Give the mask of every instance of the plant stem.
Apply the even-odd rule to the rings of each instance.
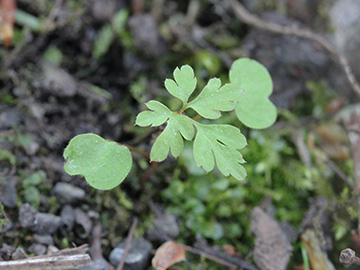
[[[125,146],[132,152],[138,153],[139,154],[143,156],[149,160],[150,160],[150,154],[147,152],[141,150],[135,147],[125,144],[123,145]]]
[[[129,144],[127,145],[131,145],[134,146],[139,144],[145,140],[153,134],[157,132],[159,129],[159,127],[155,127],[151,129],[151,130],[144,134],[131,140],[127,142]]]
[[[143,177],[140,182],[140,183],[142,187],[149,178],[153,172],[157,167],[159,164],[159,162],[152,162],[151,166],[150,166]]]

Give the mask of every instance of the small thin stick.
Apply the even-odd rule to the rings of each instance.
[[[234,264],[226,261],[222,259],[202,251],[189,246],[177,243],[178,244],[182,246],[188,251],[194,254],[201,255],[199,256],[205,257],[205,258],[218,263],[225,266],[229,267],[231,269],[237,269],[237,266]]]
[[[124,266],[127,255],[131,247],[131,245],[134,233],[138,222],[138,218],[136,217],[134,217],[129,233],[127,239],[123,255],[122,256],[121,260],[116,270],[122,270]]]
[[[45,32],[47,32],[55,27],[55,23],[54,22],[56,18],[61,10],[62,5],[63,1],[64,0],[55,0],[55,3],[53,8],[50,12],[49,16],[46,19],[44,24],[45,28]]]
[[[275,23],[264,21],[247,11],[245,7],[240,3],[236,0],[230,0],[230,3],[234,12],[238,19],[239,19],[245,23],[264,30],[280,34],[289,35],[293,35],[302,38],[304,38],[318,42],[320,44],[336,58],[341,66],[352,88],[356,94],[360,96],[360,87],[356,79],[346,58],[333,46],[322,37],[308,30],[302,29],[294,25],[286,26],[282,26]]]
[[[326,158],[325,162],[329,167],[332,171],[333,170],[336,175],[345,182],[348,186],[352,188],[354,187],[353,182],[336,164],[336,163],[331,160],[332,159]]]

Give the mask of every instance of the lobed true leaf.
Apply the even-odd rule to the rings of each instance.
[[[181,69],[177,68],[175,69],[173,74],[175,81],[171,79],[166,79],[165,82],[165,86],[168,92],[175,97],[179,99],[183,102],[184,106],[187,103],[188,99],[195,89],[197,81],[195,77],[193,69],[188,65],[185,65],[180,68]]]
[[[238,85],[234,84],[226,84],[221,87],[221,83],[220,79],[212,78],[197,97],[187,105],[187,108],[191,108],[195,110],[198,114],[205,118],[210,119],[218,119],[221,115],[221,111],[232,111],[235,107],[241,96],[242,90]]]
[[[173,113],[168,120],[167,125],[163,132],[159,135],[154,144],[152,148],[150,153],[150,157],[151,161],[155,161],[159,162],[165,160],[168,155],[169,150],[174,157],[178,157],[182,153],[184,145],[183,138],[187,140],[192,140],[194,133],[194,128],[191,119],[183,115]]]
[[[195,162],[198,167],[202,167],[207,172],[214,170],[215,163],[222,174],[226,176],[232,175],[235,179],[242,180],[246,177],[246,171],[240,163],[246,163],[239,151],[247,145],[245,136],[241,133],[239,129],[230,125],[205,125],[197,123],[196,125],[197,133],[194,142],[193,150]]]
[[[139,114],[137,116],[135,124],[143,127],[148,126],[159,126],[166,122],[168,120],[172,113],[165,105],[160,102],[153,100],[152,100],[144,104],[151,110],[149,111],[144,111]]]

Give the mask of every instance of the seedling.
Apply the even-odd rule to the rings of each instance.
[[[189,98],[196,88],[197,80],[191,67],[187,65],[174,69],[174,79],[165,79],[165,88],[173,96],[182,102],[182,108],[177,111],[171,111],[167,106],[156,100],[151,100],[145,104],[148,109],[138,114],[135,124],[142,127],[150,126],[154,127],[166,125],[153,144],[150,154],[150,162],[160,162],[166,159],[169,153],[176,158],[182,153],[184,146],[184,140],[193,141],[193,154],[196,165],[203,168],[207,172],[212,171],[216,165],[220,172],[225,176],[231,175],[238,180],[243,180],[246,175],[246,170],[242,165],[245,161],[239,151],[247,145],[246,138],[237,127],[226,124],[204,124],[188,116],[186,110],[191,109],[205,119],[213,120],[221,117],[221,112],[235,111],[237,118],[245,125],[251,128],[259,129],[271,126],[276,119],[276,109],[269,99],[273,87],[271,78],[265,67],[253,60],[245,58],[234,61],[229,73],[230,83],[222,85],[220,79],[216,78],[211,79],[196,98],[189,102]],[[97,135],[89,133],[79,135],[73,138],[65,149],[64,156],[67,161],[64,167],[66,172],[71,175],[83,175],[88,183],[95,188],[103,190],[112,189],[123,181],[130,171],[132,164],[132,158],[129,150],[126,146],[105,140]]]

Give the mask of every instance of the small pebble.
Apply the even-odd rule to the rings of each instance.
[[[34,234],[33,237],[35,242],[38,242],[36,243],[47,245],[47,246],[54,245],[54,242],[52,236],[48,234],[44,235],[38,234]]]
[[[90,267],[81,268],[78,270],[108,270],[109,268],[108,262],[104,259],[103,258],[99,258],[92,261]]]
[[[147,240],[141,237],[132,241],[131,247],[126,257],[124,270],[141,270],[146,269],[150,258],[150,254],[152,249],[152,244]],[[112,265],[116,267],[119,263],[124,252],[126,244],[126,239],[123,240],[111,253],[109,258]]]
[[[12,176],[8,176],[6,177],[1,177],[0,182],[0,201],[7,207],[12,208],[16,207],[17,196],[16,187],[16,178]]]
[[[29,253],[32,253],[36,255],[44,255],[46,252],[46,246],[41,244],[35,243],[33,244],[27,249]]]
[[[149,240],[156,241],[165,241],[169,239],[174,239],[178,237],[179,233],[179,226],[176,220],[175,216],[169,213],[166,212],[160,216],[156,217],[153,222],[153,227],[148,229],[147,232],[147,237]]]
[[[75,211],[75,222],[77,226],[76,225],[75,230],[78,236],[83,239],[87,237],[88,237],[92,230],[92,222],[91,220],[86,213],[79,208],[76,208]]]
[[[18,260],[28,258],[28,256],[26,252],[25,252],[23,248],[19,247],[13,252],[12,256],[12,260]]]
[[[62,224],[62,220],[60,217],[50,214],[37,212],[30,204],[23,204],[20,209],[19,218],[20,223],[22,227],[27,228],[36,233],[41,234],[51,234],[55,232]]]
[[[86,192],[82,189],[73,185],[63,182],[57,182],[55,186],[52,191],[55,196],[60,204],[72,204],[82,200],[85,196]]]
[[[65,205],[62,209],[61,212],[60,216],[61,216],[63,223],[63,227],[65,231],[72,231],[75,221],[75,212],[73,208],[69,205]]]

